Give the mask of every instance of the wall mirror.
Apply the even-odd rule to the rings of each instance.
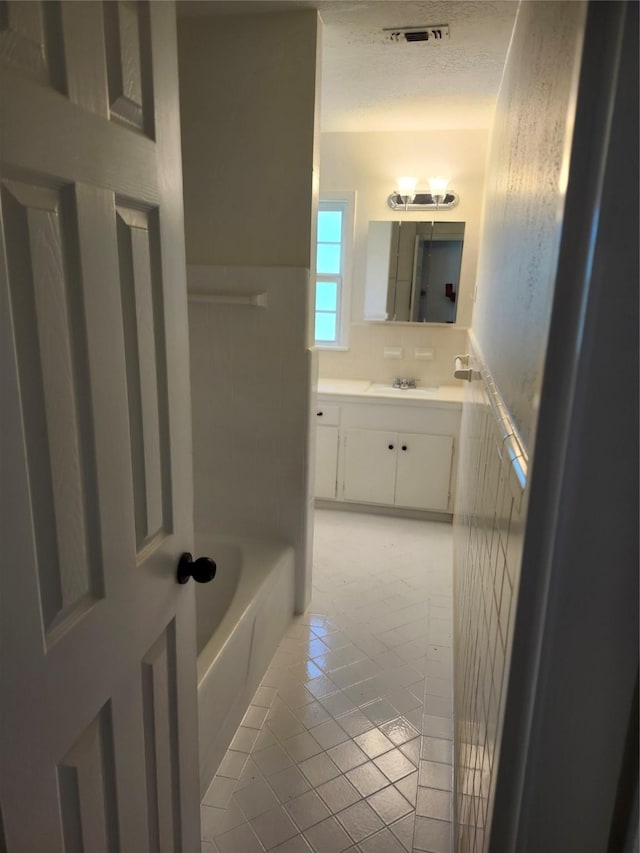
[[[367,251],[366,286],[368,307],[376,306],[366,319],[427,323],[455,323],[456,318],[465,223],[445,221],[373,221],[369,223]]]

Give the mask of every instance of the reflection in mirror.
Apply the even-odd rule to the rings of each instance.
[[[394,222],[369,222],[369,233],[367,263],[367,289],[386,293],[386,320],[413,322],[455,323],[465,227],[465,222],[422,222],[410,221]]]

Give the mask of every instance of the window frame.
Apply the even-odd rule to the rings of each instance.
[[[320,192],[317,211],[342,211],[341,248],[341,261],[339,273],[329,274],[330,273],[319,274],[316,270],[313,288],[313,331],[314,345],[317,349],[328,350],[347,350],[351,299],[351,272],[355,211],[355,191],[344,191],[340,192]],[[335,282],[337,286],[336,317],[336,340],[328,342],[315,340],[315,321],[317,313],[334,313],[325,311],[316,311],[316,282]],[[317,256],[318,237],[317,228],[314,248]]]

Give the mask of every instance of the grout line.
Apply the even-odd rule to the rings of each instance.
[[[421,765],[431,763],[447,768],[452,762],[451,698],[445,684],[452,681],[450,638],[444,623],[452,624],[451,555],[451,528],[429,522],[390,518],[353,515],[346,540],[344,526],[331,523],[338,512],[317,512],[314,592],[310,612],[295,619],[285,634],[248,710],[252,727],[264,716],[258,729],[251,727],[247,749],[230,748],[222,762],[224,775],[217,776],[203,801],[206,808],[215,782],[235,782],[225,814],[236,807],[243,821],[232,833],[247,824],[255,831],[255,821],[269,809],[249,818],[257,804],[246,802],[244,809],[236,797],[247,787],[246,772],[255,773],[254,783],[274,811],[257,824],[267,843],[296,828],[296,837],[305,837],[331,817],[348,835],[339,818],[357,804],[377,805],[382,827],[362,836],[347,849],[354,851],[379,831],[384,833],[410,816],[413,820],[412,851],[416,842],[416,798],[436,821],[449,809],[453,794],[442,787],[419,785]],[[292,817],[286,806],[315,791],[317,814]],[[379,790],[353,788],[348,774],[360,767],[378,779]],[[310,735],[318,745],[305,741],[314,754],[302,759],[304,735]],[[235,779],[242,755],[247,756],[240,780]],[[345,769],[332,760],[331,750],[336,758],[344,752]],[[434,541],[424,539],[431,523]],[[429,639],[429,629],[436,624],[440,627]],[[406,740],[397,744],[384,733]],[[427,706],[448,716],[427,713]],[[286,800],[286,784],[295,795]],[[300,767],[306,761],[310,779]],[[283,773],[275,788],[272,779]],[[365,746],[364,757],[354,751]],[[449,677],[429,675],[434,670]],[[296,737],[300,743],[285,745]]]

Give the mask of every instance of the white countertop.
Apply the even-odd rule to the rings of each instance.
[[[415,389],[398,389],[388,385],[361,380],[323,378],[318,380],[318,395],[357,398],[362,402],[366,399],[375,400],[393,401],[400,404],[433,402],[462,405],[464,398],[464,385],[444,385],[436,387],[419,387]]]

